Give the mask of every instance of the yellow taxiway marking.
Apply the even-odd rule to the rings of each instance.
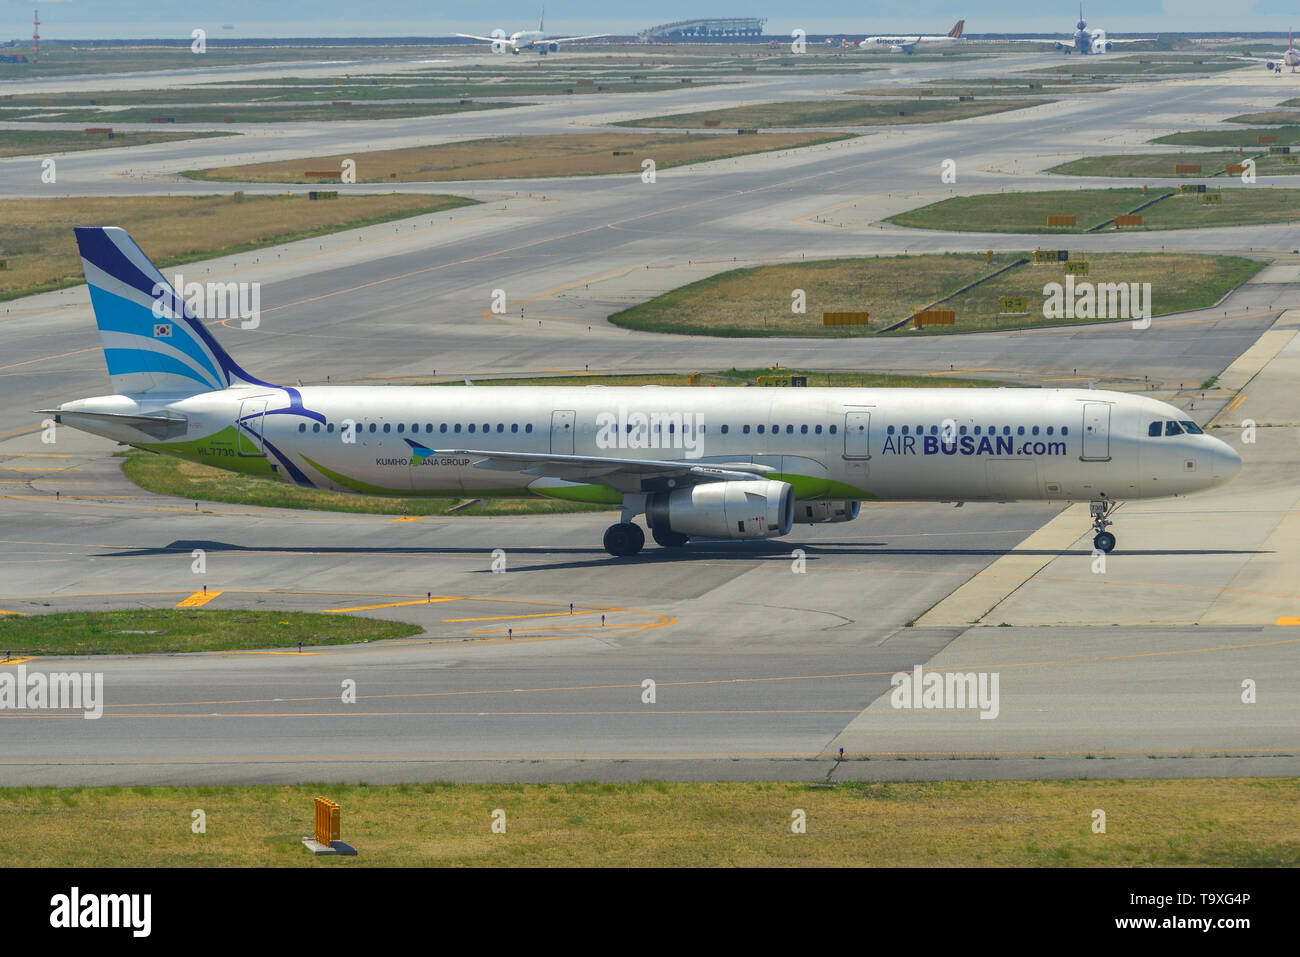
[[[26,486],[38,481],[44,486],[86,486],[98,484],[97,482],[91,481],[52,481],[41,479],[31,479],[27,480],[0,481],[0,485],[11,485]]]
[[[212,591],[205,591],[195,592],[180,602],[174,607],[181,608],[185,608],[200,607],[206,604],[223,593],[220,589]]]
[[[216,655],[257,655],[280,656],[314,656],[324,654],[321,652],[300,652],[296,650],[232,650],[204,652],[205,654]]]
[[[511,620],[546,617],[566,617],[587,614],[596,614],[602,611],[611,612],[621,610],[612,608],[608,609],[599,609],[588,611],[576,611],[571,613],[566,611],[505,616],[495,616],[476,618],[443,619],[441,623],[462,623]]]
[[[437,597],[407,601],[339,609],[324,609],[324,613],[345,613],[369,610],[431,604],[459,600],[464,600],[458,596],[435,596]]]
[[[48,466],[46,467],[0,467],[0,471],[17,472],[53,472],[76,471],[84,471],[82,467],[68,466]]]
[[[424,516],[402,516],[391,519],[394,522],[409,522],[421,520]]]
[[[502,634],[508,631],[520,634],[531,632],[545,632],[573,630],[603,629],[612,633],[628,628],[657,623],[652,622],[646,623],[615,624],[603,625],[591,624],[564,626],[539,626],[514,629],[484,629],[467,632],[473,635]]]
[[[1226,414],[1235,411],[1244,401],[1247,397],[1247,393],[1241,391],[1222,411],[1220,415]]]
[[[1274,623],[1278,626],[1300,626],[1300,617],[1281,617]]]
[[[11,611],[0,609],[0,615],[9,615],[20,616],[24,613]]]
[[[0,661],[0,665],[14,665],[21,664],[35,660],[36,660],[36,656],[29,656],[27,657],[21,657]]]

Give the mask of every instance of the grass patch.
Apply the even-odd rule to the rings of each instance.
[[[1182,146],[1226,147],[1250,149],[1267,149],[1268,145],[1290,146],[1300,144],[1300,126],[1243,128],[1239,129],[1186,131],[1163,136],[1149,141],[1155,144]],[[1276,137],[1276,144],[1259,145],[1259,136]]]
[[[151,654],[260,649],[319,645],[333,645],[405,637],[423,632],[419,626],[380,619],[320,613],[175,608],[102,612],[72,612],[0,617],[0,646],[16,655]]]
[[[643,159],[652,158],[660,169],[736,156],[820,144],[849,137],[814,133],[766,134],[760,137],[724,135],[596,133],[501,137],[431,146],[253,164],[192,171],[186,174],[196,179],[251,182],[306,182],[302,174],[308,170],[338,169],[343,158],[355,159],[358,183],[421,182],[633,173],[641,173]]]
[[[645,331],[724,336],[853,336],[852,327],[822,327],[821,312],[868,311],[873,316],[865,331],[879,331],[946,296],[943,307],[957,312],[957,325],[927,327],[926,332],[945,333],[1017,328],[1042,323],[1043,285],[1064,279],[1060,266],[1021,266],[953,297],[958,290],[1030,254],[996,254],[991,265],[979,254],[922,255],[804,262],[733,270],[676,289],[610,317],[614,324]],[[1151,253],[1089,255],[1092,282],[1151,282],[1154,311],[1159,315],[1209,306],[1263,268],[1265,263],[1238,257]],[[1000,299],[1005,296],[1024,297],[1030,315],[1000,315]],[[791,290],[799,287],[807,293],[807,315],[790,314]],[[897,331],[901,335],[916,335],[909,326]]]
[[[1041,80],[1003,80],[995,82],[988,80],[970,79],[959,81],[936,81],[933,85],[910,87],[884,87],[847,91],[855,95],[883,97],[903,97],[924,99],[932,97],[983,96],[1000,97],[1051,94],[1076,94],[1106,92],[1116,88],[1112,86],[1088,86],[1068,84],[1046,84]]]
[[[1248,63],[1226,59],[1206,58],[1192,60],[1185,57],[1137,57],[1117,58],[1106,55],[1099,64],[1096,57],[1081,57],[1053,67],[1023,71],[1022,75],[1067,76],[1071,78],[1086,77],[1096,80],[1103,80],[1116,77],[1131,79],[1137,78],[1154,79],[1167,75],[1202,73],[1217,73],[1248,67]]]
[[[159,267],[217,257],[292,241],[475,204],[473,200],[458,197],[389,194],[366,196],[344,195],[331,202],[311,201],[305,196],[234,196],[161,197],[79,197],[32,200],[0,200],[0,258],[7,259],[7,267],[0,271],[0,301],[84,282],[73,226],[101,223],[125,227]]]
[[[325,867],[428,866],[654,866],[1037,867],[1296,866],[1300,847],[1294,823],[1300,811],[1300,782],[1296,778],[1218,779],[1194,780],[1013,781],[866,783],[814,791],[805,783],[444,784],[0,789],[0,813],[9,825],[0,858],[5,867],[149,867],[238,866]],[[342,804],[341,837],[361,851],[356,858],[314,858],[299,842],[313,827],[312,800],[322,794]],[[807,834],[791,835],[791,811],[797,807],[807,814]],[[1091,833],[1093,808],[1107,809],[1107,834]],[[192,834],[189,825],[195,807],[205,811],[208,833]],[[506,813],[506,834],[490,833],[493,810]]]
[[[1240,257],[1191,254],[1152,253],[1087,254],[1071,256],[1089,262],[1089,276],[1076,278],[1096,283],[1151,283],[1152,315],[1164,315],[1209,307],[1264,268],[1266,263]],[[943,308],[956,310],[958,324],[953,327],[931,327],[935,333],[984,331],[1042,324],[1043,286],[1050,282],[1064,282],[1064,267],[1026,265],[944,303]],[[1029,316],[999,316],[999,298],[1005,296],[1024,298],[1031,312]],[[1095,321],[1086,319],[1054,320],[1050,324],[1074,324]]]
[[[210,84],[155,90],[110,90],[71,94],[17,95],[0,100],[1,107],[85,108],[89,107],[223,104],[230,107],[258,107],[283,103],[312,103],[318,101],[366,101],[434,99],[495,98],[514,96],[644,92],[659,92],[683,87],[682,78],[656,73],[655,82],[636,82],[627,76],[605,77],[601,71],[559,75],[506,82],[504,77],[481,75],[472,79],[463,71],[448,71],[447,75],[427,76],[408,74],[338,78],[301,78],[291,77],[226,84]],[[689,80],[697,86],[718,82]]]
[[[1186,153],[1140,154],[1086,157],[1050,168],[1047,172],[1066,175],[1124,177],[1202,179],[1226,174],[1226,166],[1243,164],[1247,157],[1255,159],[1256,175],[1296,175],[1300,170],[1296,162],[1300,157],[1291,157],[1292,163],[1283,154],[1271,154],[1257,146],[1244,153],[1229,151]],[[1175,168],[1180,165],[1197,165],[1202,167],[1202,173],[1178,173]]]
[[[301,60],[307,63],[336,60],[343,54],[350,60],[392,58],[395,52],[391,45],[349,46],[343,52],[336,44],[312,47],[281,45],[267,46],[227,45],[215,36],[209,38],[206,51],[200,58],[191,52],[189,39],[172,45],[111,46],[48,44],[41,51],[40,61],[21,64],[0,64],[0,81],[77,74],[111,74],[169,70],[216,69],[224,66]],[[446,47],[402,45],[402,56],[447,52]],[[22,44],[7,50],[7,54],[34,57],[30,45]]]
[[[105,134],[87,134],[81,131],[0,129],[0,157],[67,152],[137,146],[155,143],[233,135],[225,132],[194,132],[114,131],[111,138]]]
[[[0,120],[6,121],[110,124],[147,123],[158,117],[169,117],[176,123],[221,123],[227,121],[243,123],[354,121],[433,116],[504,108],[525,105],[520,103],[446,102],[370,103],[337,105],[332,102],[286,105],[252,105],[241,103],[225,105],[165,105],[104,110],[96,108],[20,107],[0,107]]]
[[[822,101],[780,102],[638,119],[617,124],[632,127],[681,128],[702,128],[706,122],[717,122],[720,127],[740,129],[899,125],[942,122],[1006,112],[1045,104],[1046,100],[1008,100],[992,102],[960,102],[949,98],[883,101]]]
[[[1164,190],[1154,189],[1146,196],[1139,188],[1066,190],[955,197],[888,218],[888,222],[912,228],[978,232],[1064,234],[1079,233],[1157,198]],[[1251,187],[1224,190],[1221,204],[1204,204],[1198,195],[1176,196],[1141,211],[1144,225],[1125,229],[1172,229],[1293,222],[1300,217],[1300,189]],[[1077,227],[1046,227],[1047,215],[1076,215]]]
[[[1244,114],[1228,118],[1225,122],[1248,124],[1270,124],[1293,125],[1300,121],[1300,111],[1278,109]]]
[[[124,455],[123,474],[145,491],[192,500],[254,506],[389,515],[434,516],[445,515],[473,500],[458,492],[443,492],[433,496],[389,497],[339,493],[290,485],[272,480],[230,472],[171,456],[132,450]],[[538,497],[521,499],[498,498],[471,505],[456,514],[483,515],[548,514],[608,510],[604,507]]]
[[[610,316],[608,321],[624,328],[665,333],[735,337],[772,336],[846,337],[882,328],[1015,260],[1016,255],[995,255],[992,267],[977,253],[918,256],[894,256],[811,261],[737,269],[693,282]],[[871,325],[863,327],[822,326],[822,312],[870,311]],[[807,295],[806,314],[792,313],[792,290],[803,289]]]

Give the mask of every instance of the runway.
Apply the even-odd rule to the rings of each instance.
[[[1051,505],[872,504],[855,524],[803,528],[775,543],[711,543],[614,562],[599,547],[607,515],[417,519],[247,508],[150,496],[123,479],[111,444],[62,429],[55,447],[40,443],[31,410],[108,390],[84,286],[0,304],[0,610],[28,614],[73,609],[172,607],[204,586],[222,593],[206,607],[341,610],[418,622],[426,633],[412,640],[281,653],[99,658],[108,700],[103,719],[0,712],[7,731],[0,784],[464,780],[944,778],[1294,774],[1300,771],[1300,632],[1294,532],[1300,427],[1290,385],[1296,372],[1300,226],[1069,237],[1071,249],[1233,251],[1279,262],[1210,311],[1157,318],[1146,331],[1119,324],[934,338],[721,340],[629,333],[604,322],[621,307],[735,265],[870,253],[1035,248],[1044,237],[937,233],[880,227],[880,217],[948,196],[938,165],[955,156],[960,192],[1064,187],[1044,167],[1268,105],[1289,94],[1261,75],[1169,80],[943,126],[895,128],[843,143],[662,171],[654,185],[619,177],[398,187],[475,196],[483,205],[185,267],[186,277],[260,280],[264,319],[256,331],[214,326],[214,334],[251,372],[274,381],[378,382],[561,371],[657,371],[769,366],[972,375],[1024,383],[1148,390],[1238,432],[1245,417],[1267,426],[1236,483],[1206,495],[1121,509],[1120,546],[1103,574],[1093,571],[1086,515]],[[241,137],[61,157],[58,193],[96,196],[212,190],[174,178],[182,168],[478,137],[505,120],[515,132],[599,129],[619,119],[773,99],[820,97],[883,82],[881,74],[759,77],[733,88],[703,87],[644,100],[624,93],[424,120],[271,128]],[[1000,717],[891,709],[890,676],[916,667],[1000,673]],[[43,195],[29,159],[0,160],[0,196]],[[965,76],[1043,63],[1042,56],[948,64]],[[492,288],[508,290],[508,316],[487,313]],[[884,82],[916,82],[915,69],[889,65]],[[191,573],[192,550],[207,552],[207,575]],[[1245,679],[1258,683],[1258,703],[1240,702]],[[344,680],[357,681],[357,703],[339,700]],[[495,548],[505,550],[507,572],[490,571]],[[646,678],[655,681],[655,703],[642,702]],[[1106,127],[1101,144],[1079,132]]]

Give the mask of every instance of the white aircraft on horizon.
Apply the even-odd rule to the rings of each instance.
[[[1056,50],[1069,54],[1077,52],[1081,55],[1108,53],[1115,44],[1127,44],[1153,42],[1156,38],[1135,38],[1113,39],[1108,36],[1105,30],[1089,28],[1083,14],[1083,8],[1081,4],[1075,32],[1071,38],[1062,40],[1040,39],[1016,39],[999,42],[1022,43],[1053,44]]]
[[[458,37],[478,40],[490,43],[494,53],[503,53],[508,52],[515,55],[526,49],[535,49],[542,55],[559,51],[559,44],[582,40],[594,39],[611,36],[607,34],[566,37],[548,37],[544,31],[544,8],[542,8],[537,31],[518,31],[506,36],[503,30],[493,30],[493,36],[481,36],[457,33]]]
[[[1283,67],[1290,67],[1292,73],[1296,73],[1296,69],[1300,64],[1300,51],[1296,50],[1294,43],[1294,35],[1291,31],[1288,40],[1288,48],[1285,52],[1268,57],[1231,56],[1230,59],[1265,63],[1268,70],[1279,76],[1283,74]]]
[[[958,21],[949,33],[943,36],[910,35],[906,36],[879,36],[867,37],[857,44],[858,48],[865,50],[886,46],[890,52],[912,55],[918,45],[935,46],[967,42],[963,35],[966,20],[962,19]]]
[[[999,388],[874,389],[830,388],[756,389],[724,388],[285,386],[258,379],[235,362],[125,231],[116,227],[77,227],[75,232],[114,394],[72,401],[40,412],[60,424],[135,447],[241,473],[323,490],[388,496],[541,497],[621,507],[621,519],[605,531],[603,545],[612,556],[633,556],[645,545],[646,531],[632,520],[641,515],[658,545],[677,549],[693,538],[744,540],[780,538],[799,525],[855,520],[863,501],[1091,502],[1094,549],[1109,553],[1117,543],[1108,517],[1119,500],[1181,496],[1221,485],[1237,475],[1243,460],[1229,445],[1208,435],[1180,409],[1146,396],[1098,390]]]

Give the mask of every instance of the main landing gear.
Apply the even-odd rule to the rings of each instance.
[[[623,522],[609,527],[604,534],[603,544],[606,551],[614,557],[628,557],[636,554],[645,546],[645,535],[642,529],[637,524],[630,522]]]
[[[1093,541],[1094,549],[1106,553],[1112,552],[1116,546],[1117,541],[1115,535],[1105,529],[1114,524],[1108,520],[1108,516],[1114,509],[1119,504],[1102,493],[1100,501],[1090,502],[1090,509],[1093,521],[1093,529],[1095,533]]]

